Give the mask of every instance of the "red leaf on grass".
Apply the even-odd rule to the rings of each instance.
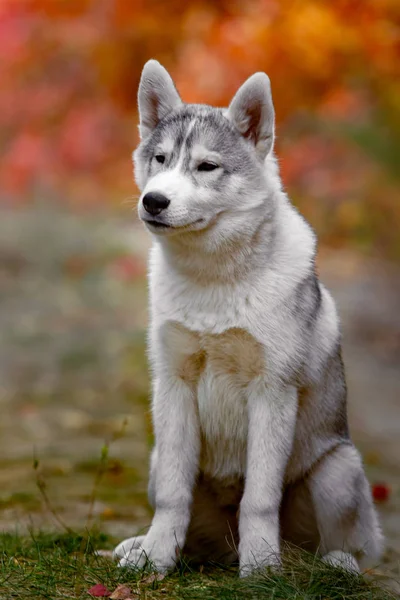
[[[385,483],[377,483],[372,485],[372,493],[374,500],[380,502],[384,502],[388,500],[390,494],[390,490],[389,486]]]
[[[110,597],[111,600],[127,600],[132,596],[132,592],[130,588],[125,585],[121,584],[117,586],[117,587],[113,592]]]
[[[90,588],[90,589],[86,592],[92,596],[97,597],[109,597],[111,596],[111,592],[102,584],[96,584]]]

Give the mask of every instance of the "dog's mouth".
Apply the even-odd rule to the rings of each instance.
[[[171,226],[167,224],[155,220],[151,220],[143,219],[144,222],[148,225],[150,225],[156,228],[171,228]]]
[[[158,230],[182,230],[187,229],[195,225],[197,225],[205,221],[205,219],[201,218],[189,223],[184,225],[176,226],[159,221],[150,219],[142,219],[145,224]]]

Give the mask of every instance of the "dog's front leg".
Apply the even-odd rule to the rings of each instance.
[[[292,446],[297,412],[297,391],[293,386],[272,385],[256,379],[247,387],[248,415],[249,423],[247,453],[247,463],[244,494],[240,505],[239,532],[240,541],[239,545],[240,575],[245,576],[257,569],[267,566],[280,565],[279,514],[285,470]]]
[[[120,562],[120,566],[142,566],[148,561],[157,571],[164,572],[173,568],[185,541],[186,533],[189,526],[193,487],[198,467],[200,444],[199,430],[194,390],[181,379],[175,376],[164,377],[155,381],[153,404],[153,416],[157,453],[157,463],[155,467],[155,512],[151,526],[139,549],[132,549]]]

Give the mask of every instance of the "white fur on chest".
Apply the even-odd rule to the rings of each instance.
[[[230,328],[221,333],[202,333],[190,330],[177,321],[167,321],[159,328],[159,342],[164,346],[164,354],[168,361],[168,371],[191,386],[196,396],[202,442],[201,469],[212,476],[223,477],[242,475],[245,471],[248,423],[246,397],[245,391],[248,384],[255,378],[263,375],[265,368],[264,347],[245,330],[237,327]]]
[[[248,424],[246,395],[237,384],[234,377],[213,371],[211,364],[206,362],[204,371],[200,377],[197,389],[197,398],[202,439],[201,470],[213,477],[224,478],[243,475],[245,471]]]
[[[223,285],[218,285],[207,287],[197,287],[186,280],[173,274],[164,274],[154,278],[158,282],[151,298],[151,313],[152,322],[156,327],[167,321],[177,321],[183,324],[191,331],[220,333],[231,327],[244,327],[248,320],[251,297],[254,290],[247,286]]]

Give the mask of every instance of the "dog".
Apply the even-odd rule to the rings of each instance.
[[[282,539],[321,554],[330,563],[358,572],[361,564],[380,558],[383,539],[360,456],[349,436],[346,408],[346,385],[341,353],[341,334],[334,300],[316,276],[316,237],[310,226],[292,205],[283,190],[274,153],[274,111],[268,75],[260,72],[253,75],[240,87],[227,109],[183,103],[168,72],[154,59],[144,65],[138,92],[140,143],[134,153],[135,174],[140,193],[138,215],[153,237],[149,273],[150,305],[149,354],[153,377],[152,410],[155,439],[150,465],[149,500],[155,511],[148,534],[121,541],[114,552],[121,566],[143,566],[148,561],[160,573],[173,569],[182,552],[194,560],[232,564],[238,561],[241,577],[268,566],[280,566]]]

